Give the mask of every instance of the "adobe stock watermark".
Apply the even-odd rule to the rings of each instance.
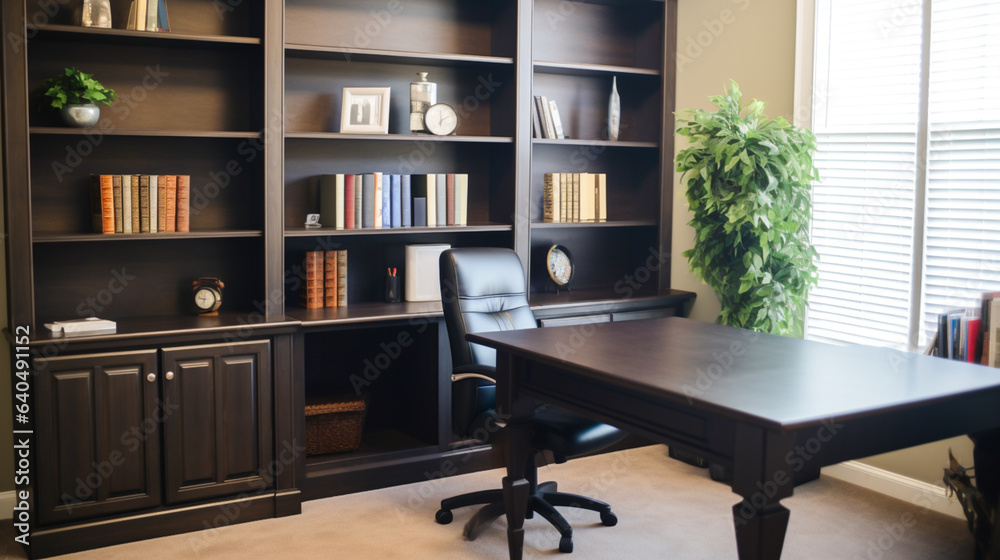
[[[737,329],[741,340],[733,340],[726,349],[712,351],[706,365],[696,368],[697,375],[694,385],[686,384],[681,388],[690,405],[695,398],[700,397],[710,390],[723,375],[735,365],[736,361],[744,355],[750,345],[757,341],[762,334],[748,329]]]
[[[676,56],[676,67],[678,73],[682,72],[686,66],[693,63],[724,33],[726,26],[734,24],[737,20],[737,14],[732,9],[726,8],[719,12],[718,17],[708,20],[702,20],[701,29],[692,35],[688,35],[684,41],[679,41]],[[750,6],[750,0],[731,0],[732,4],[738,6],[739,11],[744,11]]]

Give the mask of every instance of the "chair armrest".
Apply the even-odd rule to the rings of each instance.
[[[476,378],[485,380],[495,384],[496,369],[492,366],[473,364],[467,364],[467,365],[455,367],[451,375],[451,381],[454,382],[472,378]]]

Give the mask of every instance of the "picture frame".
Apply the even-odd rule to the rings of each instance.
[[[388,134],[389,114],[390,87],[343,87],[342,110],[340,132],[351,134]]]

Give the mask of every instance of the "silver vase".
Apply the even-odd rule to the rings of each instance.
[[[616,81],[616,77],[613,77],[612,90],[609,100],[608,115],[608,139],[612,141],[617,141],[619,136],[620,120],[620,115],[621,111],[620,104],[620,98],[617,90]]]
[[[83,0],[80,19],[80,25],[84,27],[111,28],[112,22],[110,0]]]
[[[67,104],[62,108],[61,113],[62,119],[67,125],[77,127],[90,127],[95,125],[98,121],[100,117],[100,110],[98,106],[91,104]]]

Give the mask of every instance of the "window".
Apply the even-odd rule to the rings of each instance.
[[[816,163],[821,179],[814,187],[813,240],[820,255],[819,283],[811,296],[805,337],[818,340],[865,343],[912,349],[923,347],[936,330],[935,316],[944,309],[978,305],[981,291],[1000,289],[1000,33],[1000,2],[987,0],[815,0],[812,128],[818,140]]]

